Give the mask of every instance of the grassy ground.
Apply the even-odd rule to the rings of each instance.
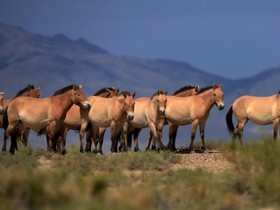
[[[106,155],[81,154],[76,146],[68,147],[68,154],[64,156],[47,152],[43,149],[34,149],[20,147],[20,151],[13,156],[7,153],[0,153],[0,209],[113,209],[117,210],[132,209],[222,209],[260,209],[265,208],[280,209],[280,184],[279,180],[280,170],[280,144],[269,139],[252,143],[248,143],[243,147],[232,148],[228,143],[213,143],[215,148],[222,152],[225,158],[232,163],[234,167],[221,173],[213,173],[200,169],[193,170],[185,169],[173,170],[172,165],[180,162],[181,155],[168,152],[157,153],[153,152],[125,153]]]

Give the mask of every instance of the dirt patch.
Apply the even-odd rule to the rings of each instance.
[[[38,160],[39,166],[38,164],[38,169],[44,171],[50,170],[52,167],[52,161],[48,159],[47,159],[44,157],[39,157]]]
[[[215,173],[219,173],[229,169],[233,167],[231,163],[230,163],[225,159],[221,153],[214,151],[215,152],[208,153],[182,154],[180,154],[181,158],[181,159],[180,163],[176,164],[174,164],[172,168],[176,170],[185,168],[190,169],[196,169],[200,168],[207,171]]]

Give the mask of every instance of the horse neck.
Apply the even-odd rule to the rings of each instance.
[[[71,108],[74,103],[71,98],[71,91],[68,91],[64,93],[59,95],[53,96],[52,97],[54,102],[55,100],[58,104],[57,109],[59,109],[63,112],[62,113],[66,114],[67,111]]]
[[[174,96],[181,97],[187,97],[193,95],[194,95],[194,91],[192,90],[186,90],[188,91],[184,91],[177,94]]]
[[[211,89],[209,90],[208,90],[204,92],[197,95],[196,96],[201,98],[204,102],[204,104],[203,105],[207,108],[205,109],[210,110],[213,106],[214,105],[213,94],[212,95],[213,90]]]

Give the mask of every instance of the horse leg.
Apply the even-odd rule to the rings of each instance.
[[[195,138],[196,130],[198,125],[198,121],[193,121],[192,124],[191,139],[190,146],[189,144],[189,149],[190,153],[191,153],[195,152],[193,150],[193,143]]]
[[[3,144],[2,151],[6,151],[7,149],[7,142],[11,134],[14,129],[14,127],[17,125],[13,125],[9,124],[4,133]]]
[[[11,136],[11,140],[10,153],[14,155],[15,151],[17,148],[17,136],[13,131],[10,136]]]
[[[130,141],[128,144],[129,127],[130,129],[128,122],[125,122],[122,127],[122,130],[123,138],[119,146],[119,151],[128,151],[128,146],[126,145],[130,144],[131,146],[131,138],[129,139]],[[117,136],[118,141],[121,133],[122,132],[119,132]]]
[[[273,136],[274,140],[276,140],[278,135],[279,120],[280,119],[277,119],[273,121]]]
[[[98,153],[103,154],[102,148],[103,144],[104,137],[106,129],[107,128],[99,128],[99,138],[98,136],[99,146]]]
[[[7,141],[9,137],[7,134],[6,136],[4,132],[3,144],[2,149],[2,150],[4,153],[7,149]]]
[[[204,134],[205,128],[205,122],[201,123],[199,126],[200,130],[200,134],[202,145],[201,149],[202,149],[203,152],[206,152],[205,142],[204,138],[205,132]]]
[[[240,143],[240,145],[243,145],[242,136],[243,138],[243,130],[245,126],[248,121],[248,119],[245,119],[247,120],[238,123],[238,128],[237,126],[238,131],[237,135],[239,139]]]
[[[168,149],[172,151],[176,151],[175,140],[176,140],[177,132],[179,126],[178,125],[170,124],[169,127],[169,141],[167,146],[167,150]]]
[[[140,128],[135,128],[133,133],[134,139],[134,151],[136,152],[140,151],[138,143],[138,138],[140,133],[142,129]]]
[[[116,138],[118,133],[120,132],[122,125],[118,125],[113,121],[112,121],[110,126],[111,132],[111,152],[113,153],[117,152],[117,138]],[[125,142],[125,147],[126,147],[126,143]],[[127,148],[123,148],[126,149],[127,149]]]
[[[86,132],[86,141],[85,152],[91,152],[92,143],[93,139],[93,135],[92,128],[89,128]],[[96,151],[96,148],[95,149]]]
[[[153,138],[155,138],[157,142],[158,146],[158,150],[160,151],[164,149],[164,147],[161,141],[160,136],[158,133],[158,132],[154,123],[150,123],[150,128],[153,135]]]
[[[150,149],[150,145],[153,137],[153,135],[151,131],[150,129],[148,141],[147,142],[146,151]]]
[[[27,146],[28,142],[28,138],[30,130],[30,128],[24,128],[22,135],[22,142],[24,146]]]

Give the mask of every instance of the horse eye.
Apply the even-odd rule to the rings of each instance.
[[[216,96],[218,95],[214,93],[215,98]]]

